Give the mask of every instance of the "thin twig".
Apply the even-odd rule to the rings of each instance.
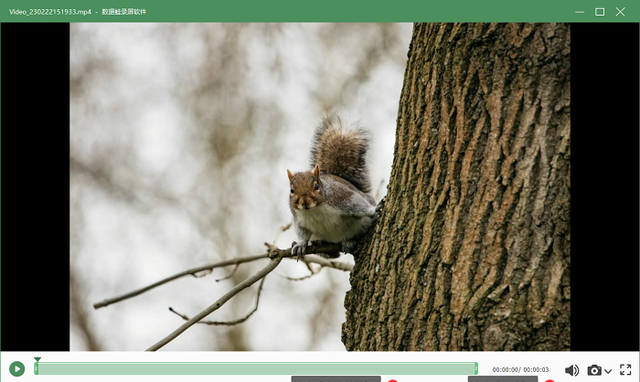
[[[284,226],[280,227],[280,229],[277,234],[273,242],[275,246],[275,244],[282,233],[286,231],[291,227],[292,223],[290,223]]]
[[[190,327],[221,307],[230,299],[241,291],[245,289],[264,277],[278,266],[282,260],[282,256],[276,256],[268,265],[253,276],[243,281],[207,308],[192,318],[161,340],[146,350],[149,351],[155,351],[161,348],[170,342]]]
[[[304,261],[304,263],[307,268],[311,274],[317,273],[315,272],[317,271],[312,268],[314,267],[311,267],[310,263],[306,261]]]
[[[215,281],[217,282],[228,279],[233,276],[236,272],[240,264],[238,263],[237,263],[232,271],[226,276],[220,279],[216,279]]]
[[[242,257],[206,265],[195,268],[189,269],[161,280],[150,285],[133,291],[117,297],[108,299],[93,305],[94,309],[98,309],[120,301],[134,297],[150,290],[154,288],[179,278],[190,275],[194,275],[200,272],[226,266],[254,261],[260,259],[269,258],[268,254]]]
[[[238,324],[243,322],[247,320],[251,315],[257,311],[259,304],[260,297],[262,290],[263,285],[266,278],[266,276],[262,278],[262,279],[259,285],[256,297],[256,301],[254,309],[244,317],[233,321],[208,321],[204,320],[197,322],[200,324],[212,325],[221,326],[225,325],[226,326],[230,326]],[[181,314],[173,309],[174,308],[169,307],[170,311],[187,321],[190,320],[188,316]]]
[[[279,276],[289,281],[303,281],[309,279],[319,273],[319,271],[315,273],[314,273],[304,276],[297,278],[290,277],[286,276],[280,275]]]
[[[310,278],[314,276],[319,273],[322,269],[324,267],[320,266],[318,270],[314,270],[311,266],[309,260],[308,262],[306,258],[304,260],[304,264],[305,264],[310,273],[308,275],[296,278],[281,275],[277,275],[279,276],[290,281],[302,281]]]
[[[305,262],[314,263],[322,266],[323,267],[327,267],[335,269],[349,272],[353,271],[353,264],[349,263],[342,262],[334,260],[331,260],[316,256],[305,256],[304,260]]]
[[[201,278],[206,276],[212,273],[213,271],[209,269],[196,273],[192,274],[193,277],[197,278]]]

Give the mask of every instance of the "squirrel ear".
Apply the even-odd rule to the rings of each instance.
[[[316,164],[312,171],[313,176],[317,179],[319,179],[319,172],[320,170],[318,165]]]
[[[289,180],[292,180],[293,176],[293,175],[287,168],[287,172],[288,174]]]

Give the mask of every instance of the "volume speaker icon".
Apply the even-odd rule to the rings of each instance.
[[[566,368],[565,367],[565,372],[570,375],[573,376],[577,376],[579,373],[579,369],[577,365],[572,365]]]

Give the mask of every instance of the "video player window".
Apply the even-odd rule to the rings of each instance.
[[[346,4],[344,12],[329,15],[322,5],[305,5],[309,11],[268,9],[265,3],[248,0],[244,13],[236,4],[194,13],[165,4],[149,7],[133,4],[38,9],[12,3],[2,18],[2,118],[5,136],[5,181],[5,252],[3,256],[2,377],[91,375],[188,376],[194,379],[261,376],[269,380],[313,381],[326,380],[418,381],[425,377],[473,381],[548,381],[595,376],[629,378],[637,372],[638,337],[637,156],[638,129],[638,14],[627,4],[555,9],[553,18],[528,3],[488,18],[477,3],[452,14],[449,5],[381,5],[377,11]]]

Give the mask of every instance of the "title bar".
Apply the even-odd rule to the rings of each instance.
[[[386,0],[327,0],[320,2],[304,2],[297,0],[277,0],[273,1],[257,0],[217,1],[205,2],[190,0],[179,2],[164,0],[111,0],[99,1],[93,0],[25,1],[9,0],[3,10],[0,22],[640,22],[636,3],[626,0],[604,0],[596,2],[543,0],[532,2],[518,2],[503,0],[495,0],[489,3],[472,0],[457,0],[445,2],[433,2],[422,0],[397,0],[393,2]]]

